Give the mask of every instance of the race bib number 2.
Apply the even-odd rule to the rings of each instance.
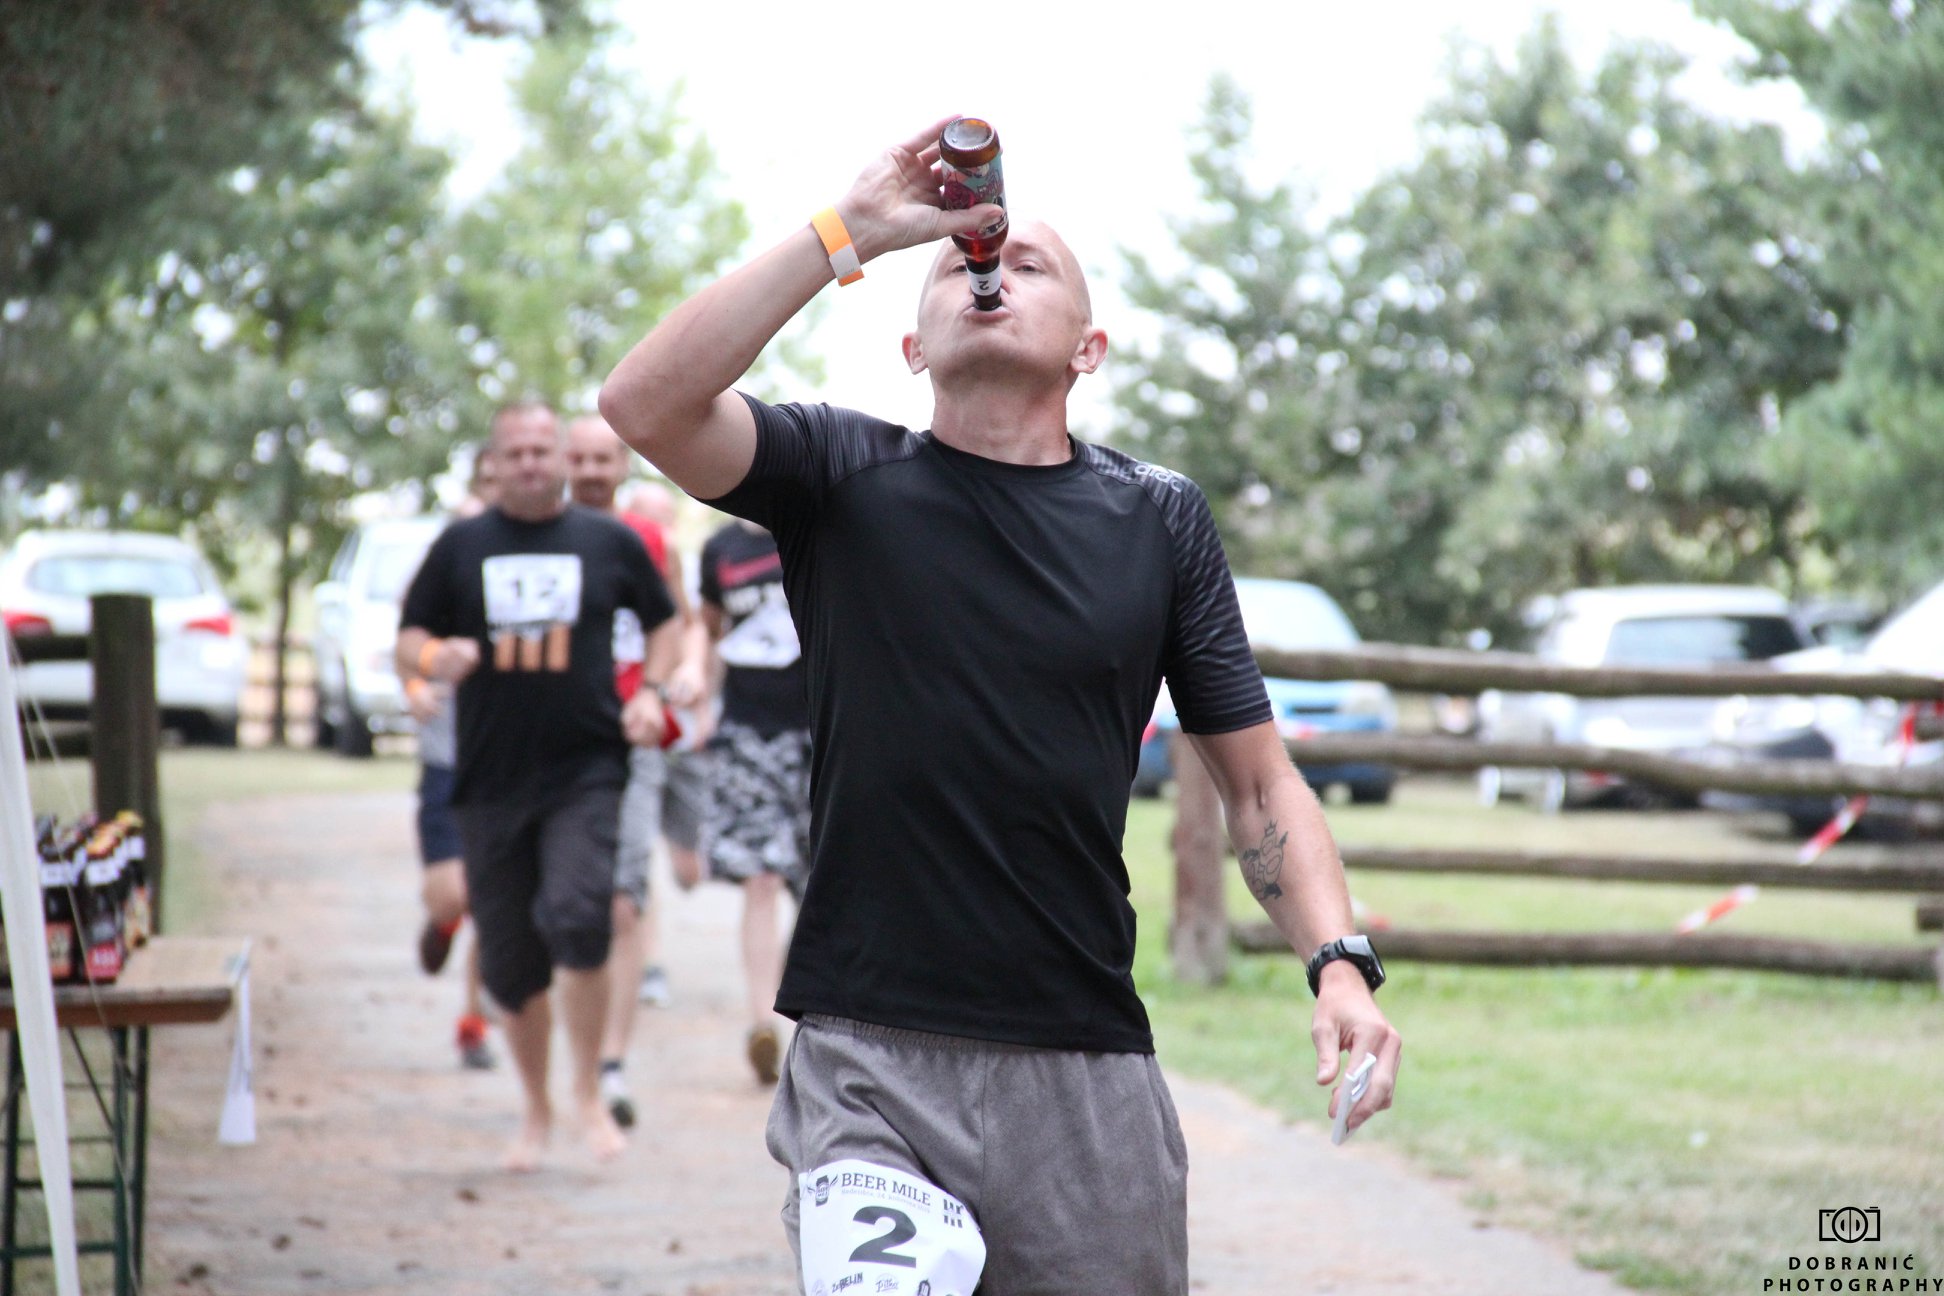
[[[810,1296],[971,1296],[982,1272],[986,1251],[979,1228],[965,1205],[932,1183],[899,1170],[849,1158],[799,1175],[799,1237],[804,1291]]]

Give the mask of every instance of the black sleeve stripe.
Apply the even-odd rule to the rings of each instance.
[[[1174,592],[1162,667],[1184,732],[1209,734],[1231,732],[1271,720],[1274,716],[1247,637],[1222,543],[1206,497],[1187,477],[1103,447],[1085,446],[1090,463],[1106,475],[1138,485],[1159,510],[1174,544]]]

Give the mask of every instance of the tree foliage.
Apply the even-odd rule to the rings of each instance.
[[[590,23],[536,45],[514,88],[526,139],[500,179],[459,218],[451,272],[452,309],[480,367],[481,387],[494,398],[531,394],[587,409],[602,378],[663,313],[710,279],[748,235],[741,205],[721,195],[713,151],[681,120],[674,90],[658,95],[615,61],[618,32],[608,24]]]
[[[264,166],[287,124],[342,110],[356,101],[355,40],[361,27],[398,3],[365,4],[355,0],[282,0],[275,4],[236,4],[226,0],[173,0],[166,4],[133,4],[118,0],[8,1],[0,4],[0,211],[0,300],[48,292],[68,274],[84,276],[159,253],[173,217],[191,221],[206,211],[204,182],[242,166]],[[472,33],[508,34],[520,31],[529,12],[543,31],[573,24],[580,0],[429,0]]]
[[[126,302],[168,290],[157,270],[180,263],[180,248],[208,243],[230,220],[231,175],[247,171],[271,183],[286,170],[303,168],[305,131],[357,111],[362,85],[355,38],[400,0],[307,0],[239,5],[220,0],[173,0],[165,5],[93,0],[58,3],[0,0],[0,338],[0,458],[17,486],[76,475],[77,466],[110,450],[93,442],[118,416],[125,394],[103,388],[126,333],[99,324]],[[575,25],[581,0],[429,0],[471,33],[514,36]]]
[[[1130,257],[1129,296],[1162,317],[1162,339],[1122,371],[1126,437],[1198,478],[1215,501],[1240,568],[1313,580],[1338,595],[1368,635],[1409,640],[1452,640],[1474,625],[1509,630],[1529,596],[1577,584],[1647,579],[1787,579],[1811,538],[1801,495],[1761,467],[1779,406],[1836,368],[1844,303],[1829,290],[1820,227],[1806,218],[1818,178],[1791,170],[1772,128],[1731,126],[1702,116],[1672,90],[1682,62],[1653,46],[1618,47],[1589,75],[1574,67],[1555,23],[1541,22],[1508,65],[1474,52],[1455,65],[1450,90],[1423,119],[1421,161],[1380,181],[1319,234],[1288,186],[1258,191],[1246,175],[1250,109],[1230,85],[1211,89],[1197,165],[1205,211],[1176,227],[1187,268],[1167,276]]]
[[[1846,319],[1846,350],[1839,370],[1786,406],[1773,465],[1814,503],[1821,528],[1842,543],[1845,568],[1859,579],[1900,595],[1928,587],[1944,572],[1944,433],[1944,247],[1936,236],[1944,221],[1944,8],[1932,3],[1856,0],[1833,4],[1798,0],[1697,0],[1702,14],[1729,22],[1758,52],[1752,76],[1793,79],[1832,125],[1831,162],[1841,180],[1829,200],[1829,268],[1856,302]]]

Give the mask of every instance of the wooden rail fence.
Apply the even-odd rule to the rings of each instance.
[[[1367,645],[1343,652],[1256,651],[1263,673],[1282,678],[1375,681],[1410,690],[1470,693],[1490,688],[1596,697],[1658,696],[1827,695],[1944,703],[1944,679],[1895,674],[1783,672],[1755,665],[1698,669],[1567,667],[1520,655]],[[1944,767],[1860,766],[1801,760],[1728,763],[1583,744],[1486,742],[1427,736],[1333,734],[1291,739],[1287,746],[1299,764],[1381,763],[1409,769],[1472,770],[1490,766],[1604,771],[1681,792],[1726,791],[1794,796],[1883,796],[1944,802]],[[1944,947],[1870,945],[1716,934],[1385,930],[1376,939],[1385,958],[1496,966],[1557,965],[1723,967],[1931,982],[1944,988]],[[1348,870],[1731,886],[1752,885],[1914,895],[1918,931],[1944,931],[1944,860],[1798,864],[1781,861],[1679,860],[1467,849],[1405,851],[1347,847],[1342,853]],[[1222,881],[1227,849],[1215,787],[1178,735],[1173,749],[1177,783],[1176,906],[1170,941],[1177,978],[1206,985],[1226,978],[1228,948],[1289,954],[1281,934],[1268,922],[1229,924]]]

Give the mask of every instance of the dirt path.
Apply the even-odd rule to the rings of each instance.
[[[213,1139],[227,1064],[228,1030],[207,1027],[157,1032],[147,1289],[240,1296],[322,1293],[514,1294],[623,1292],[628,1296],[786,1296],[795,1289],[776,1216],[786,1183],[761,1145],[768,1097],[741,1061],[733,893],[714,887],[664,905],[665,954],[677,996],[671,1008],[645,1011],[630,1068],[645,1118],[620,1163],[596,1169],[566,1137],[545,1172],[514,1178],[495,1168],[518,1106],[512,1075],[460,1073],[449,1041],[458,983],[422,977],[411,955],[417,908],[407,796],[296,797],[217,808],[202,825],[202,849],[229,897],[222,930],[253,936],[259,1142],[253,1149],[218,1148]],[[1550,1246],[1504,1230],[1480,1228],[1454,1197],[1373,1148],[1338,1153],[1317,1128],[1288,1126],[1215,1086],[1174,1081],[1193,1162],[1191,1236],[1195,1289],[1235,1296],[1521,1293],[1568,1296],[1618,1291]]]

